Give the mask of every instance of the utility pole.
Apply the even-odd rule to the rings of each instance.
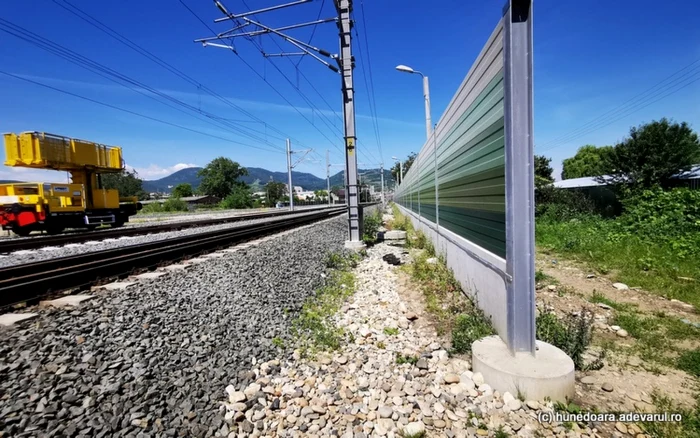
[[[291,148],[291,144],[290,139],[286,139],[287,162],[288,170],[288,188],[290,204],[290,211],[294,211],[294,204],[293,195],[294,191],[292,183],[292,170],[291,155],[292,153]]]
[[[327,150],[326,156],[326,160],[327,180],[327,190],[328,202],[329,206],[331,206],[331,202],[330,181],[330,167],[329,150]]]
[[[364,247],[361,237],[362,233],[362,215],[359,205],[357,157],[356,156],[356,135],[353,74],[354,63],[352,55],[351,38],[352,23],[350,17],[352,9],[352,0],[334,0],[337,17],[273,28],[251,18],[257,15],[295,6],[309,3],[313,0],[297,0],[287,3],[241,13],[232,13],[218,0],[213,0],[216,6],[225,16],[214,20],[217,23],[230,21],[235,26],[231,29],[209,37],[194,40],[203,45],[231,50],[237,53],[232,41],[236,38],[244,37],[255,44],[253,37],[266,34],[278,36],[302,52],[272,54],[264,52],[262,46],[256,46],[264,57],[281,56],[309,56],[321,63],[334,72],[342,74],[342,87],[344,120],[345,162],[345,189],[348,212],[349,239],[344,243],[347,248],[359,249]],[[284,31],[331,22],[335,21],[339,29],[340,55],[334,54],[294,37],[287,35]],[[288,139],[287,141],[290,195],[290,207],[293,207],[291,173],[291,153]],[[323,59],[322,57],[335,61],[338,67]],[[247,31],[251,25],[258,30]],[[222,43],[213,43],[218,40]]]
[[[339,62],[342,74],[343,109],[344,115],[345,141],[347,170],[346,175],[346,197],[348,205],[349,239],[344,246],[352,248],[360,248],[364,246],[361,239],[362,229],[362,220],[359,205],[357,157],[356,156],[356,136],[353,73],[354,64],[352,55],[351,38],[351,22],[350,17],[351,7],[351,0],[335,0],[339,15],[340,60]]]

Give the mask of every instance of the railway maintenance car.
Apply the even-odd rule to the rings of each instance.
[[[120,197],[117,190],[103,188],[101,175],[121,172],[125,169],[121,147],[108,146],[92,142],[39,132],[24,132],[19,134],[4,134],[6,166],[56,170],[70,172],[72,183],[47,183],[35,182],[0,184],[0,224],[4,230],[12,230],[16,235],[27,236],[33,231],[45,231],[51,234],[61,233],[65,228],[83,228],[91,230],[102,224],[120,227],[142,208],[136,197]]]

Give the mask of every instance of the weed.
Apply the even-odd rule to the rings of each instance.
[[[384,343],[384,342],[381,342],[381,341],[376,344],[377,348],[381,349],[385,349],[386,347]]]
[[[516,396],[519,401],[524,402],[526,401],[526,397],[524,393],[521,390],[519,386],[517,389],[517,396]]]
[[[385,335],[392,336],[398,335],[399,331],[398,328],[390,327],[384,327],[383,331]]]
[[[547,274],[540,270],[537,270],[535,274],[535,282],[538,283],[557,284],[558,282],[555,278]]]
[[[367,244],[371,244],[376,241],[377,235],[379,228],[382,224],[382,214],[381,210],[377,209],[374,214],[368,214],[363,217],[363,241]]]
[[[494,437],[497,438],[507,438],[509,437],[508,433],[505,432],[504,427],[503,425],[500,425],[498,429],[496,431]]]
[[[279,348],[284,348],[284,342],[281,338],[277,337],[276,337],[272,339],[272,344],[275,346]]]
[[[408,363],[409,364],[414,365],[418,362],[419,358],[416,356],[404,355],[400,353],[396,352],[396,362],[399,366],[400,365]]]
[[[590,364],[584,364],[583,355],[585,351],[590,344],[592,339],[592,316],[587,311],[583,310],[576,316],[570,316],[562,322],[553,313],[542,313],[536,320],[536,338],[551,344],[561,349],[571,357],[577,370],[583,370],[598,369],[602,367],[602,357]]]
[[[473,342],[477,340],[495,333],[490,321],[486,317],[481,309],[474,307],[469,314],[465,314],[459,315],[456,319],[454,327],[452,331],[452,349],[453,353],[470,353]]]
[[[413,434],[406,433],[405,431],[403,431],[399,434],[404,438],[423,438],[426,436],[426,432],[424,430]]]

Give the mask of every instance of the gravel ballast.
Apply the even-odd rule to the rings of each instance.
[[[125,236],[118,238],[99,239],[99,233],[95,234],[96,240],[78,244],[72,244],[28,250],[22,250],[0,255],[0,268],[55,258],[64,257],[91,252],[141,244],[149,242],[165,240],[172,238],[219,230],[232,229],[254,224],[285,219],[293,215],[285,215],[281,217],[277,217],[243,220],[233,223],[187,228],[177,231],[160,232],[136,236]],[[298,215],[312,214],[308,211],[301,211]]]
[[[1,328],[0,361],[0,437],[91,436],[105,437],[228,436],[228,426],[219,407],[220,396],[228,385],[247,386],[256,377],[245,370],[260,362],[272,359],[279,351],[272,343],[273,337],[286,335],[290,324],[305,300],[323,282],[326,254],[342,250],[347,233],[347,219],[343,216],[294,230],[290,233],[153,280],[139,283],[121,291],[105,292],[74,310],[40,308],[38,318],[17,327]]]

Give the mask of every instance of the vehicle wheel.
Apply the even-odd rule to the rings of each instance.
[[[13,233],[14,233],[21,237],[25,237],[29,236],[32,231],[33,230],[29,227],[13,227],[12,229]]]

